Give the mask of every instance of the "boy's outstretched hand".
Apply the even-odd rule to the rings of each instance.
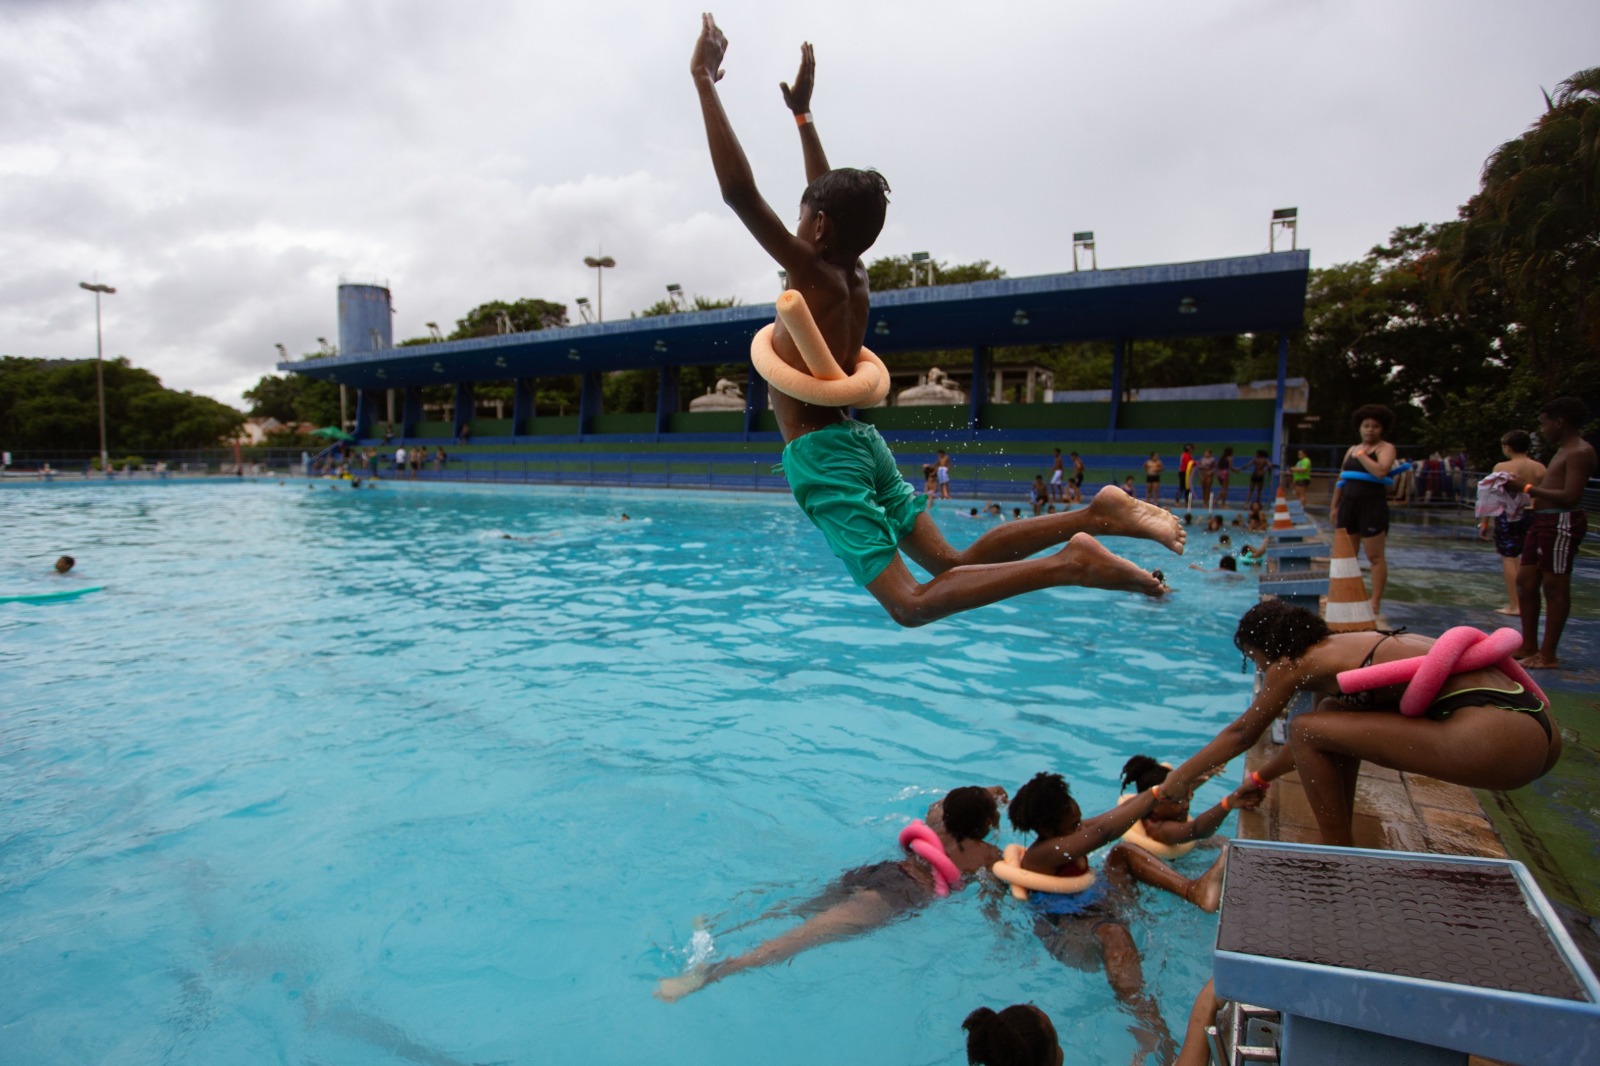
[[[727,50],[727,39],[716,25],[711,13],[703,13],[702,34],[697,41],[691,63],[691,74],[696,77],[707,76],[714,82],[720,81],[724,72],[720,67]],[[809,99],[809,87],[807,93]]]
[[[814,83],[814,56],[811,43],[807,42],[801,45],[802,56],[801,63],[792,88],[788,83],[780,83],[780,87],[785,103],[794,114],[800,115],[809,112]]]

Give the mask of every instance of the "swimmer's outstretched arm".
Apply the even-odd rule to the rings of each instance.
[[[785,103],[796,117],[802,146],[808,184],[830,170],[820,139],[810,115],[815,66],[812,45],[807,41],[801,45],[802,56],[800,67],[792,87],[787,83],[779,83]]]
[[[1149,815],[1157,799],[1152,791],[1147,790],[1108,811],[1083,821],[1077,830],[1066,836],[1040,840],[1026,850],[1022,865],[1026,870],[1052,874],[1074,860],[1085,856],[1120,837],[1136,822]]]
[[[1284,659],[1267,666],[1262,687],[1246,711],[1198,752],[1174,770],[1162,786],[1162,792],[1175,799],[1186,799],[1192,792],[1193,786],[1237,756],[1247,751],[1285,708],[1303,683],[1313,680],[1304,665]]]
[[[723,198],[766,251],[786,269],[804,268],[814,260],[815,254],[808,245],[792,234],[764,199],[757,188],[749,162],[733,131],[717,92],[716,83],[723,76],[722,63],[729,43],[709,14],[704,14],[700,35],[691,60],[691,71],[700,101],[712,160]]]

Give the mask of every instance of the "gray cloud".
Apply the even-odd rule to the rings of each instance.
[[[61,358],[93,352],[93,307],[75,283],[97,274],[120,290],[106,301],[106,345],[179,386],[231,400],[273,366],[276,341],[302,352],[335,333],[335,287],[341,274],[387,279],[394,287],[397,336],[416,336],[488,299],[536,296],[567,302],[594,289],[581,258],[602,248],[620,263],[605,279],[608,318],[651,304],[669,281],[706,295],[770,300],[776,271],[718,200],[687,68],[700,8],[604,0],[580,7],[522,2],[311,2],[246,5],[195,1],[0,3],[0,353]],[[1485,155],[1538,117],[1539,90],[1592,63],[1600,16],[1592,4],[1554,2],[1516,11],[1488,0],[1287,4],[1263,1],[1121,5],[816,2],[792,9],[738,0],[717,13],[732,42],[722,94],[770,202],[787,218],[803,187],[798,147],[775,86],[794,74],[799,40],[817,43],[816,117],[834,163],[879,166],[896,190],[879,254],[926,249],[947,260],[992,259],[1016,275],[1065,269],[1073,229],[1095,228],[1103,267],[1205,258],[1263,251],[1270,209],[1295,204],[1318,266],[1355,258],[1401,223],[1447,219],[1474,188]]]

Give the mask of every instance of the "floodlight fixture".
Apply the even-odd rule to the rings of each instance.
[[[429,331],[430,338],[436,342],[442,342],[444,339],[442,332],[438,324],[432,321],[424,323]]]
[[[583,323],[590,323],[594,321],[593,312],[587,297],[580,296],[575,298],[574,302],[578,307],[581,319]]]
[[[1098,270],[1095,236],[1094,231],[1090,231],[1074,231],[1073,236],[1072,252],[1074,273],[1079,270],[1079,249],[1088,252],[1090,261],[1090,270]]]
[[[585,257],[584,264],[588,267],[596,269],[597,275],[597,296],[596,307],[597,321],[603,322],[603,270],[607,268],[614,268],[616,264],[614,259],[608,255],[598,257]]]
[[[100,300],[102,296],[116,293],[116,288],[104,284],[79,282],[80,288],[95,294],[97,351],[96,360],[101,462],[101,470],[106,476],[110,475],[108,454],[103,377],[103,339]]]
[[[666,288],[669,302],[675,311],[682,311],[687,310],[687,299],[679,283],[667,283]]]
[[[928,251],[911,252],[910,261],[911,280],[913,288],[922,283],[931,286],[935,284],[936,265]]]
[[[1288,230],[1291,243],[1291,250],[1295,250],[1297,243],[1298,208],[1293,207],[1274,209],[1269,226],[1269,252],[1275,252],[1275,240],[1280,229]]]

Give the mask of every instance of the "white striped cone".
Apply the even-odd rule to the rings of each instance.
[[[1294,524],[1289,512],[1284,489],[1279,485],[1274,508],[1272,530],[1292,529]]]
[[[1356,555],[1355,543],[1347,531],[1341,529],[1336,531],[1329,571],[1329,586],[1323,617],[1332,632],[1375,631],[1376,625]]]

